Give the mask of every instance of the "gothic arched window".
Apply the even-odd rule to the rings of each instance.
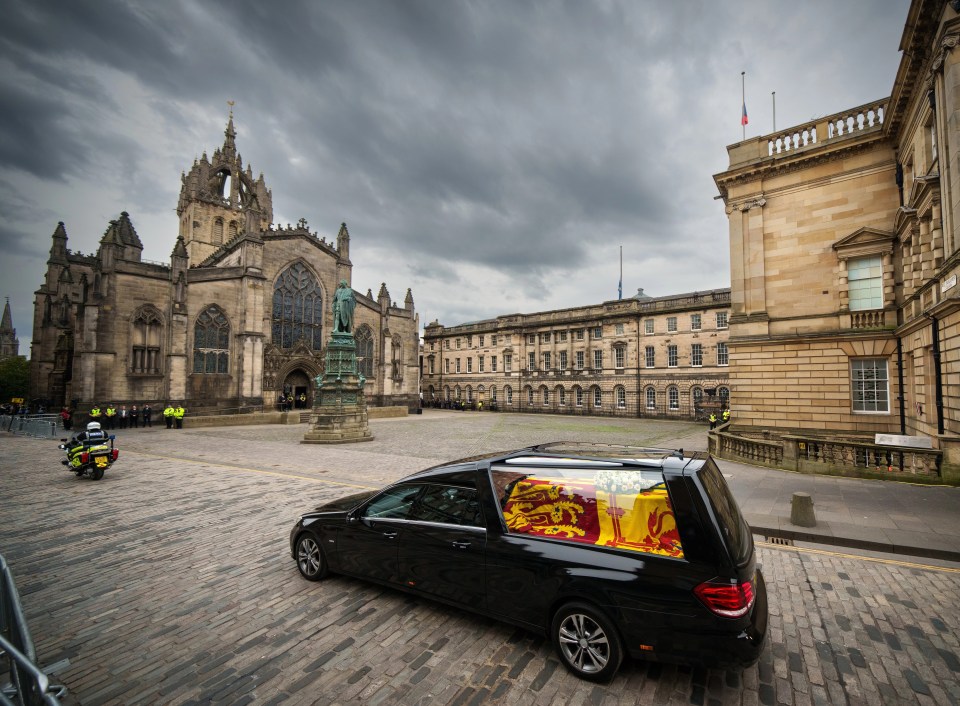
[[[367,324],[363,324],[357,328],[355,336],[357,362],[359,373],[368,379],[373,379],[373,374],[374,352],[373,337],[371,329]]]
[[[224,222],[222,218],[215,218],[213,226],[213,236],[212,240],[214,244],[222,244],[224,235]]]
[[[276,282],[273,297],[272,326],[272,340],[274,344],[283,348],[290,348],[298,341],[302,339],[311,350],[321,350],[323,345],[322,332],[323,310],[322,291],[314,275],[303,263],[297,262],[282,272]]]
[[[151,307],[142,307],[134,316],[131,323],[132,327],[131,336],[131,364],[130,369],[133,374],[159,374],[161,370],[161,342],[162,320],[160,314]]]
[[[230,326],[226,316],[218,306],[212,305],[207,308],[197,317],[194,330],[193,360],[193,373],[213,374],[218,373],[224,374],[229,372],[229,348]]]

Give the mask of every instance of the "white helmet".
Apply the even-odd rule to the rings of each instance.
[[[88,423],[86,427],[87,431],[100,430],[101,426],[99,422],[93,421]]]

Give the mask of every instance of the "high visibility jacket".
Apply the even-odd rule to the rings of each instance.
[[[170,406],[169,406],[164,409],[163,414],[164,417],[169,417],[174,416],[174,410],[175,409]]]
[[[116,415],[116,409],[112,407],[108,407],[105,412],[106,416],[111,417]]]
[[[90,410],[90,417],[95,418],[99,418],[101,415],[101,411],[99,407],[95,407]]]
[[[718,421],[717,420],[717,418],[715,414],[711,414],[709,417],[709,421],[714,422]]]
[[[181,406],[176,408],[173,413],[175,418],[180,419],[184,417],[185,413],[185,409]]]
[[[729,410],[725,410],[722,414],[722,418],[724,422],[725,421],[729,420],[730,414]]]

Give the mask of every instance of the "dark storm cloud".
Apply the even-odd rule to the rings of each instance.
[[[179,173],[221,143],[228,101],[233,99],[239,152],[272,189],[276,221],[293,222],[302,216],[329,239],[343,220],[349,224],[360,292],[386,281],[395,300],[411,285],[419,310],[448,324],[506,313],[586,304],[615,297],[618,245],[624,245],[626,294],[641,286],[659,295],[728,285],[726,220],[710,175],[726,167],[725,145],[739,140],[740,70],[749,71],[750,135],[769,131],[769,108],[758,98],[777,88],[779,124],[793,124],[886,94],[892,84],[906,5],[902,0],[791,3],[746,2],[731,6],[705,2],[403,0],[148,2],[144,0],[14,1],[6,3],[0,35],[0,208],[9,221],[0,230],[0,245],[26,254],[45,249],[56,220],[66,221],[73,249],[94,250],[110,218],[129,210],[150,259],[166,259],[174,244]],[[478,290],[478,282],[502,291]]]

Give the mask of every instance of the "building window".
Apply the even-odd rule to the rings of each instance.
[[[547,388],[543,386],[542,391],[542,404],[546,407],[549,403],[549,392]]]
[[[206,308],[197,318],[195,325],[193,351],[194,359],[193,372],[207,374],[225,374],[229,372],[229,346],[230,328],[228,320],[223,312],[218,306],[213,305]]]
[[[455,341],[455,346],[457,350],[461,349],[461,339],[459,338],[458,337]]]
[[[575,407],[583,407],[583,390],[578,386],[574,388],[575,400]]]
[[[161,357],[160,353],[162,336],[162,322],[160,314],[154,309],[145,307],[138,311],[132,322],[132,332],[131,337],[132,343],[131,370],[132,374],[160,374]]]
[[[584,366],[584,351],[576,351],[576,359],[575,370],[583,370]]]
[[[491,335],[491,346],[496,346],[497,344],[497,335]]]
[[[391,363],[392,367],[392,379],[395,381],[401,381],[403,378],[403,344],[400,335],[393,336],[391,349],[392,357]]]
[[[668,357],[668,367],[674,368],[678,366],[678,345],[668,345],[667,349]]]
[[[445,339],[444,342],[444,347],[446,350],[450,350],[450,341],[449,339]]]
[[[654,334],[654,319],[646,319],[644,322],[645,330],[645,334],[649,335]]]
[[[618,335],[623,335],[624,333],[624,324],[620,323],[616,324],[615,325],[615,334]]]
[[[467,346],[468,348],[472,347],[472,335],[468,335],[467,338]]]
[[[222,218],[215,218],[213,226],[213,243],[218,245],[223,243],[224,229],[224,222]]]
[[[513,401],[512,391],[512,387],[508,385],[505,388],[505,394],[506,404],[512,405]]]
[[[479,339],[479,345],[480,347],[484,347],[485,343],[485,336],[480,334]]]
[[[450,359],[445,359],[445,371],[448,375],[450,372]]]
[[[676,386],[672,386],[668,388],[668,399],[669,409],[674,411],[679,410],[679,391]]]
[[[677,317],[667,317],[667,332],[677,332]]]
[[[623,386],[619,386],[615,388],[616,404],[619,409],[625,409],[626,405],[625,398],[625,390]]]
[[[576,341],[580,341],[584,340],[585,330],[583,329],[578,329],[576,332]]]
[[[466,399],[467,403],[472,403],[473,399],[473,393],[472,389],[469,385],[466,389]]]
[[[602,327],[598,326],[593,328],[593,338],[596,339],[601,339],[602,337]]]
[[[852,367],[852,400],[854,412],[889,412],[889,396],[887,360],[882,358],[875,359],[856,359],[851,361]]]
[[[647,387],[645,393],[646,391],[646,408],[649,410],[656,410],[656,393],[655,388],[651,387]]]
[[[323,314],[322,290],[312,272],[301,262],[292,265],[281,273],[274,286],[272,317],[272,343],[287,350],[293,346],[302,339],[311,350],[320,351],[324,345],[322,328]]]
[[[550,352],[543,352],[543,370],[548,371],[551,367],[551,356]]]
[[[357,328],[355,336],[358,372],[368,379],[373,379],[374,352],[373,335],[371,328],[366,323]],[[432,367],[433,361],[431,358],[431,372],[433,372]]]
[[[494,403],[498,402],[497,401],[497,388],[494,386],[492,386],[490,391],[491,397],[491,401]]]
[[[528,370],[532,371],[536,370],[536,354],[533,352],[529,352],[528,357]]]
[[[534,402],[534,393],[532,388],[528,386],[527,391],[528,404],[532,405]]]
[[[567,340],[567,331],[563,331],[558,334],[560,343],[561,342],[566,342]]]
[[[603,350],[593,350],[593,359],[594,357],[593,366],[595,371],[601,371],[603,367]]]
[[[481,373],[485,372],[485,356],[481,355],[478,358],[478,371]]]
[[[468,357],[466,360],[467,371],[468,373],[472,373],[473,372],[472,357]]]
[[[491,356],[491,371],[493,372],[497,372],[497,357],[495,356]]]
[[[461,371],[461,359],[457,358],[455,362],[456,368],[456,373],[460,373]]]
[[[703,357],[702,344],[697,343],[691,345],[691,365],[694,367],[702,367],[703,363]]]
[[[508,372],[512,372],[512,354],[504,354],[504,371],[510,373]]]
[[[558,354],[559,359],[558,362],[558,368],[561,370],[565,370],[567,367],[567,351],[560,351]]]
[[[717,329],[728,329],[728,312],[716,312],[716,325]]]
[[[565,406],[566,402],[565,395],[565,390],[562,386],[557,389],[558,398],[558,402],[560,406]]]
[[[462,391],[459,385],[457,385],[454,390],[455,394],[455,399],[460,400],[462,396]]]
[[[625,349],[623,346],[619,346],[614,349],[615,357],[615,367],[618,369],[623,369],[625,366]]]
[[[730,393],[729,388],[725,387],[718,387],[718,397],[723,407],[727,407],[729,404]]]
[[[229,238],[231,242],[238,234],[238,225],[236,221],[230,221],[228,228]]]
[[[531,344],[535,344],[536,342],[536,336],[535,334],[532,334],[528,335],[528,343]]]
[[[848,261],[849,310],[854,311],[883,309],[882,265],[880,255],[871,257],[857,258]]]
[[[702,323],[701,314],[691,314],[691,330],[698,331],[696,330],[701,330]]]
[[[699,407],[702,403],[703,397],[703,392],[702,388],[698,387],[692,387],[692,396],[695,407]]]
[[[600,408],[602,405],[602,391],[598,386],[593,388],[594,395],[593,404],[594,408]]]
[[[544,332],[546,333],[542,333],[541,338],[542,343],[549,343],[551,339],[551,334],[548,332]]]
[[[729,359],[728,348],[727,343],[718,343],[717,348],[717,364],[720,366],[725,366],[729,365]]]
[[[645,346],[645,368],[655,368],[655,348],[652,346]]]
[[[429,360],[429,371],[431,375],[436,373],[435,372],[435,359],[431,357]]]

